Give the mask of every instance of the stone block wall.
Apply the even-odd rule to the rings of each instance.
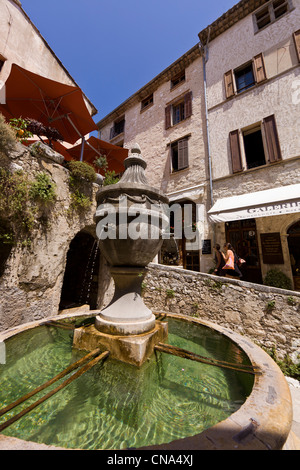
[[[9,257],[6,262],[4,272],[0,279],[0,332],[21,324],[45,318],[58,313],[68,251],[72,240],[81,230],[89,231],[92,236],[96,230],[93,218],[96,208],[96,201],[95,196],[99,186],[94,183],[86,183],[88,189],[91,194],[91,207],[87,210],[81,212],[71,211],[70,206],[72,201],[69,184],[70,172],[61,164],[64,158],[48,147],[43,145],[28,149],[21,144],[17,144],[16,150],[8,156],[0,154],[0,167],[7,169],[11,172],[22,171],[31,179],[39,172],[45,172],[56,186],[57,199],[45,226],[37,224],[32,234],[30,244],[25,245],[20,241],[13,246]]]
[[[223,278],[201,273],[197,273],[180,269],[152,264],[148,266],[144,284],[144,301],[152,310],[158,312],[163,311],[198,317],[205,321],[213,322],[248,337],[261,346],[270,349],[275,347],[278,356],[283,358],[287,353],[295,363],[300,361],[300,293]]]

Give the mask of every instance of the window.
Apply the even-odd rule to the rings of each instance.
[[[182,139],[177,141],[171,144],[171,156],[172,172],[175,172],[188,168],[189,164],[188,151],[188,138],[184,138]]]
[[[245,64],[235,70],[231,70],[224,74],[224,81],[226,97],[227,99],[260,83],[266,80],[267,76],[264,62],[264,58],[262,52],[252,59],[252,61]]]
[[[123,119],[116,121],[110,131],[110,140],[114,138],[124,132],[125,126],[125,118],[121,118]]]
[[[149,95],[146,99],[142,100],[141,105],[141,110],[142,110],[152,105],[153,103],[153,94]]]
[[[280,146],[276,123],[275,116],[271,115],[263,119],[263,121],[249,129],[242,131],[237,130],[230,132],[229,137],[231,161],[232,165],[232,172],[237,173],[246,170],[277,162],[282,159]],[[241,142],[243,144],[244,156],[244,161],[243,158]]]
[[[167,129],[175,125],[188,118],[192,115],[192,92],[188,92],[182,99],[171,104],[166,107],[165,112],[165,128]]]
[[[258,128],[255,128],[248,131],[243,132],[243,137],[245,154],[247,169],[249,169],[265,165],[266,161],[263,141],[261,127],[260,125]]]
[[[184,70],[177,75],[175,77],[171,79],[171,89],[172,89],[181,83],[185,81],[185,70]]]
[[[254,72],[253,74],[252,61],[251,63],[240,69],[235,71],[235,78],[237,91],[238,93],[251,87],[255,85]]]
[[[258,31],[264,28],[275,21],[282,16],[288,12],[292,9],[292,4],[291,0],[273,0],[269,2],[269,3],[254,14],[255,29]]]

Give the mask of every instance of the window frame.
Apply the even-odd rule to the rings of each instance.
[[[239,95],[244,92],[267,80],[267,76],[265,64],[264,57],[263,53],[260,53],[255,56],[249,61],[238,67],[233,70],[230,70],[224,74],[224,79],[223,79],[225,90],[225,94],[227,100],[235,96]],[[252,67],[253,83],[250,85],[243,88],[239,89],[237,85],[237,79],[236,74],[250,66],[251,65]]]
[[[179,73],[173,76],[170,81],[170,89],[171,91],[178,86],[186,81],[186,70],[184,69]]]
[[[154,97],[153,93],[152,93],[142,100],[141,101],[141,112],[153,106],[154,102]]]
[[[253,13],[253,21],[255,34],[263,30],[272,24],[280,19],[287,14],[291,12],[294,8],[292,0],[283,0],[283,4],[276,7],[274,6],[279,0],[271,0]],[[270,21],[259,28],[257,16],[258,15],[267,10],[266,16],[268,14]],[[276,11],[285,6],[288,8],[283,13],[276,17]]]
[[[185,121],[192,116],[193,112],[193,105],[192,103],[193,99],[193,95],[190,90],[183,95],[167,105],[165,108],[165,128],[166,130],[175,126]],[[176,107],[179,113],[179,121],[174,116],[176,111]]]
[[[282,161],[282,156],[276,120],[275,115],[271,115],[264,118],[260,121],[245,128],[233,130],[229,134],[229,155],[230,157],[232,174],[237,174],[268,166]],[[249,168],[246,155],[244,136],[256,132],[257,130],[261,131],[265,162],[264,164]]]
[[[189,143],[190,134],[174,141],[169,144],[170,158],[170,170],[171,174],[176,174],[181,171],[183,171],[189,168],[189,148],[188,141]],[[175,147],[177,154],[176,156],[177,160],[177,165],[174,165],[174,155]],[[180,165],[180,158],[183,163]],[[180,144],[182,146],[180,149]],[[182,153],[180,156],[180,151]]]
[[[120,118],[114,121],[112,128],[110,130],[110,140],[112,140],[121,135],[124,134],[125,130],[125,115]],[[123,126],[122,130],[118,131],[116,127],[122,123],[123,121]]]

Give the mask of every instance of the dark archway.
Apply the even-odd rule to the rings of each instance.
[[[72,241],[69,248],[61,296],[60,305],[59,309],[73,308],[81,305],[88,304],[92,310],[97,309],[98,287],[98,276],[100,264],[100,254],[97,241],[93,236],[88,233],[83,231],[78,233]]]

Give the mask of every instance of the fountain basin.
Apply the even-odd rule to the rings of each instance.
[[[141,449],[160,450],[170,449],[191,450],[200,449],[215,450],[264,450],[268,449],[279,450],[289,444],[292,421],[292,403],[288,385],[281,371],[271,358],[262,350],[249,340],[225,328],[195,319],[176,315],[169,315],[173,319],[180,320],[182,325],[206,327],[213,332],[217,332],[238,346],[247,356],[252,364],[257,366],[262,370],[262,374],[255,377],[251,393],[238,410],[232,413],[229,417],[201,432],[181,439],[175,439],[170,442],[158,445],[146,446],[140,446]],[[88,316],[81,314],[75,315],[61,315],[48,319],[23,325],[1,334],[0,338],[2,342],[15,338],[21,333],[27,331],[37,331],[42,325],[51,320],[55,321],[72,323],[94,317],[96,312],[89,312]],[[45,445],[18,439],[13,436],[2,435],[0,437],[0,449],[20,449],[24,448],[39,449],[45,448]],[[56,448],[64,447],[57,443]],[[54,447],[49,445],[49,449]]]

